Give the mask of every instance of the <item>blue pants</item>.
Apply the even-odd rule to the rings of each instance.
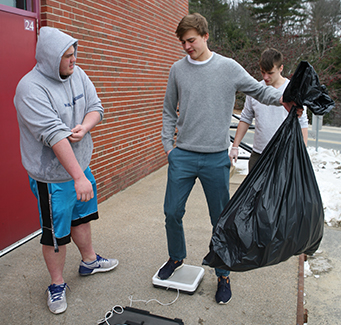
[[[166,218],[166,229],[168,245],[168,250],[170,258],[174,260],[183,260],[186,256],[186,246],[182,219],[184,215],[186,202],[197,178],[199,178],[205,194],[213,229],[217,223],[219,217],[229,200],[229,185],[230,161],[227,150],[215,153],[201,153],[188,151],[178,148],[174,148],[170,153],[168,157],[169,164],[168,171],[168,179],[165,197],[164,207],[164,211]],[[217,276],[227,276],[231,272],[221,269],[215,269]]]

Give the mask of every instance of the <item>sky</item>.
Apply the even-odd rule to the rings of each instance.
[[[307,147],[307,148],[315,173],[316,180],[318,184],[324,208],[325,222],[328,226],[341,227],[341,151],[330,149],[325,149],[321,147],[316,148],[314,147]],[[248,160],[237,159],[237,163],[234,164],[238,173],[244,175],[248,174]],[[239,156],[249,156],[249,153],[239,148]]]

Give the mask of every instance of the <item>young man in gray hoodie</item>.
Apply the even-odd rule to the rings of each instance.
[[[56,314],[64,312],[67,307],[65,292],[67,285],[62,277],[66,254],[66,246],[72,239],[80,251],[82,258],[79,268],[79,275],[89,275],[98,272],[104,272],[114,269],[118,264],[117,259],[106,259],[96,254],[92,245],[90,221],[98,219],[96,183],[89,167],[93,148],[90,130],[103,118],[103,109],[93,84],[82,69],[75,65],[78,41],[55,28],[41,27],[36,49],[36,66],[22,78],[17,87],[14,99],[20,131],[20,143],[22,162],[29,175],[31,189],[37,198],[42,230],[41,242],[43,254],[51,279],[51,284],[48,288],[47,304],[51,312]]]
[[[180,22],[175,33],[180,40],[187,56],[173,64],[170,71],[164,102],[163,115],[162,142],[169,161],[167,185],[164,204],[164,208],[169,259],[158,273],[158,277],[163,280],[168,279],[179,268],[183,265],[183,260],[186,256],[186,247],[182,221],[187,200],[197,177],[202,184],[208,205],[211,223],[214,228],[221,213],[229,200],[229,182],[230,160],[228,154],[228,149],[230,144],[229,131],[235,100],[235,94],[239,90],[265,104],[281,106],[281,92],[274,88],[263,86],[252,77],[234,60],[210,51],[207,44],[209,38],[207,20],[198,13],[185,16]],[[218,286],[215,298],[217,303],[222,304],[228,303],[232,296],[230,285],[229,272],[220,268],[215,270],[218,280]],[[177,128],[176,145],[173,137]],[[285,104],[288,111],[292,104]]]

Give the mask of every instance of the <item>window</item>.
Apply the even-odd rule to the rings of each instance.
[[[33,6],[32,4],[32,0],[0,0],[0,4],[8,6],[15,8],[31,11],[32,11]]]

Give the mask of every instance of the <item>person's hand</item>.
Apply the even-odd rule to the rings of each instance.
[[[231,162],[231,166],[233,166],[233,160],[236,164],[238,157],[238,147],[232,147],[230,151],[229,156]]]
[[[170,153],[173,149],[171,149],[166,152],[167,157],[168,157]]]
[[[87,179],[85,175],[82,176],[82,177],[76,180],[74,180],[74,184],[77,195],[77,200],[79,200],[83,202],[86,202],[93,198],[94,196],[93,188],[91,182]]]
[[[283,102],[283,95],[280,100],[280,102],[285,108],[289,113],[291,109],[293,107],[291,106],[296,106],[296,111],[298,117],[301,117],[303,113],[304,109],[303,108],[297,107],[297,104],[296,103],[292,101],[293,102]]]
[[[70,131],[74,133],[72,135],[68,137],[69,141],[72,142],[72,143],[81,141],[83,137],[84,137],[87,132],[87,131],[83,125],[77,125]]]
[[[302,116],[304,109],[302,108],[298,108],[297,106],[296,110],[297,116],[300,117]]]

